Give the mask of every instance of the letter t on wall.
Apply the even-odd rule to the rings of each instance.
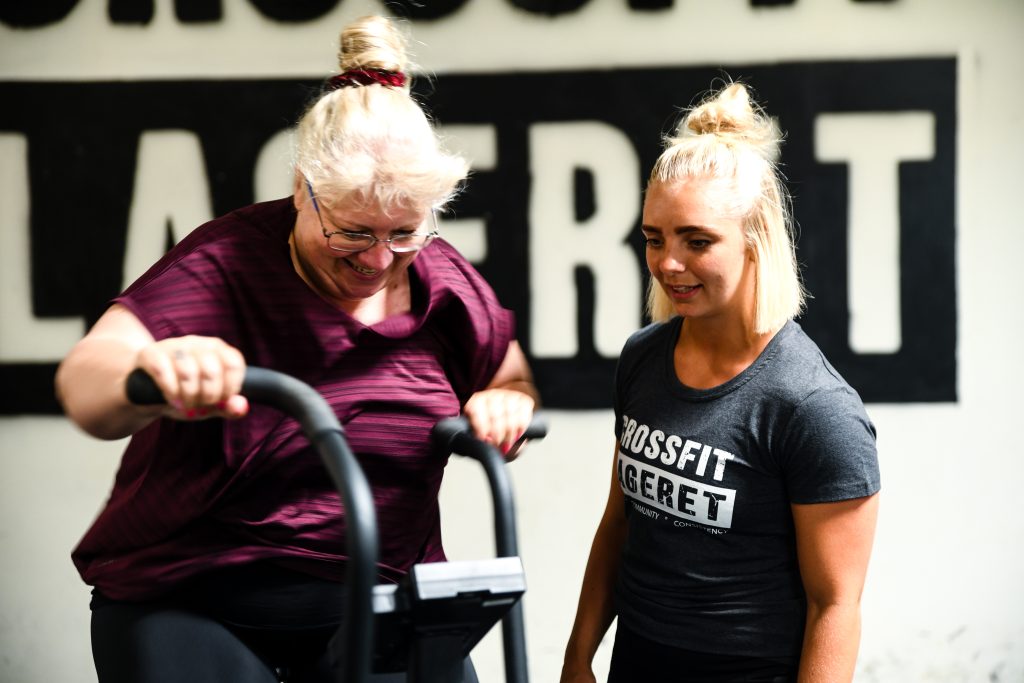
[[[859,353],[892,353],[898,351],[902,343],[900,293],[899,163],[903,161],[927,161],[935,156],[935,121],[932,112],[904,111],[900,112],[829,113],[818,115],[815,124],[815,149],[817,161],[845,163],[849,168],[848,211],[848,283],[850,319],[850,348]]]

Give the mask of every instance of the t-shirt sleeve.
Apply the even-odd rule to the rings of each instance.
[[[221,265],[204,251],[183,249],[171,251],[118,297],[113,300],[128,308],[144,325],[156,340],[188,334],[223,337],[229,332],[225,325],[235,317],[227,296],[229,289]]]
[[[819,389],[808,396],[795,407],[784,435],[781,451],[784,455],[782,463],[790,501],[794,503],[834,502],[872,495],[880,489],[880,476],[877,455],[875,429],[855,391],[846,385]]]
[[[445,291],[446,307],[438,322],[443,335],[451,346],[452,358],[447,370],[453,388],[462,404],[474,393],[485,388],[490,383],[508,352],[509,345],[515,338],[515,317],[512,311],[503,307],[493,289],[475,269],[449,245],[439,241],[437,245],[447,261],[431,275],[440,289]]]

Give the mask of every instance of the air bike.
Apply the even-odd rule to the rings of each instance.
[[[346,511],[346,553],[350,559],[346,571],[344,620],[329,647],[340,683],[365,683],[370,673],[407,671],[409,683],[452,683],[461,679],[462,661],[497,621],[502,620],[506,683],[528,683],[521,596],[525,591],[525,576],[518,552],[512,491],[502,455],[493,446],[476,439],[465,417],[444,419],[435,426],[432,434],[437,452],[463,455],[479,461],[485,470],[493,501],[497,556],[489,560],[416,564],[400,584],[377,585],[378,533],[371,489],[331,407],[311,386],[295,378],[266,368],[248,367],[241,393],[253,401],[273,407],[297,420],[321,458],[340,495]],[[126,389],[129,400],[137,404],[163,404],[163,396],[150,377],[138,369],[129,376]],[[547,425],[541,416],[536,416],[523,438],[538,439],[546,436]]]

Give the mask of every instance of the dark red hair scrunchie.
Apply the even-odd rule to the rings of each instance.
[[[406,80],[405,74],[401,72],[395,72],[373,69],[354,69],[329,78],[326,89],[331,90],[358,85],[365,85],[378,84],[391,87],[403,87]]]

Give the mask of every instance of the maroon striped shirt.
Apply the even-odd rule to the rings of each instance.
[[[192,334],[219,337],[240,349],[250,365],[274,368],[315,386],[334,409],[373,487],[380,532],[380,574],[383,580],[396,581],[416,562],[443,560],[437,498],[446,458],[432,454],[428,434],[436,420],[457,414],[469,395],[489,384],[514,336],[514,320],[479,274],[448,244],[438,239],[421,251],[410,268],[412,311],[367,327],[325,302],[302,281],[292,266],[287,239],[296,217],[290,198],[243,208],[196,229],[115,300],[133,312],[157,339]],[[132,437],[124,454],[109,501],[71,555],[84,580],[112,599],[142,599],[159,595],[186,578],[209,569],[270,558],[318,576],[341,577],[344,563],[344,518],[338,494],[295,421],[270,408],[255,404],[245,420],[188,422],[160,419]]]

